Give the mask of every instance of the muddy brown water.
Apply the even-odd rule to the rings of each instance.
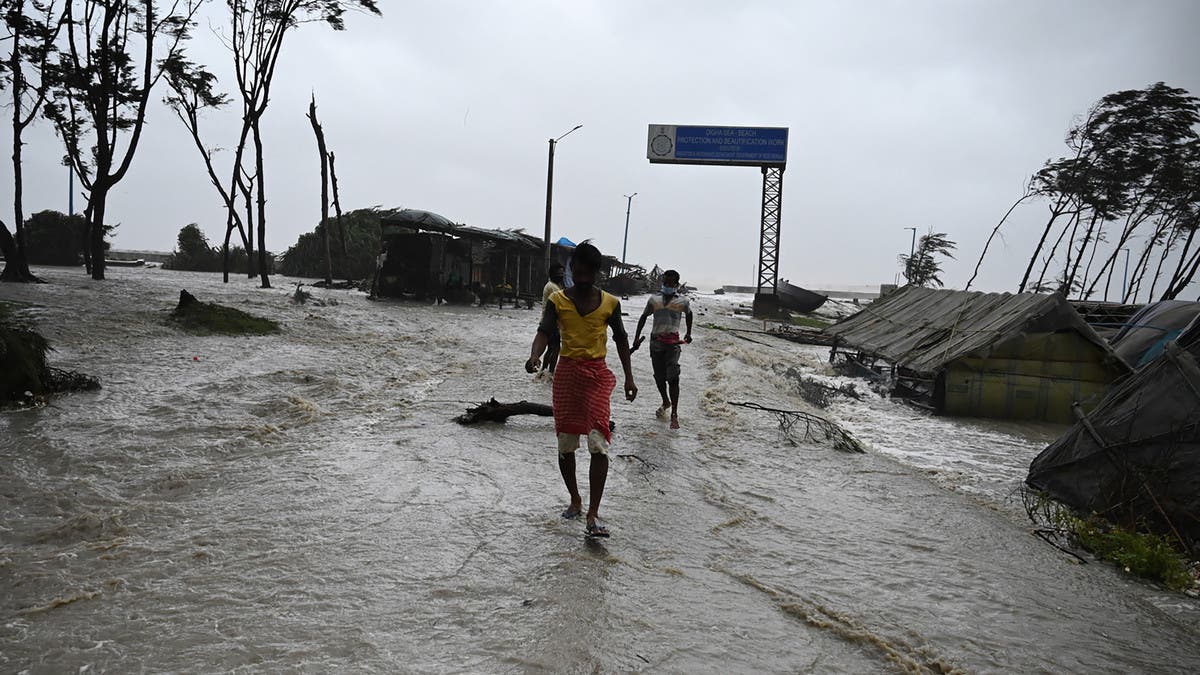
[[[683,430],[673,433],[652,416],[656,398],[645,353],[635,354],[641,399],[613,402],[617,433],[614,457],[604,509],[613,539],[585,541],[580,524],[557,517],[564,503],[549,420],[521,417],[504,426],[461,428],[451,418],[469,402],[487,399],[549,401],[549,384],[532,380],[521,370],[537,315],[526,310],[468,309],[368,301],[360,293],[314,291],[328,306],[293,306],[283,277],[271,291],[209,275],[113,268],[106,282],[91,282],[78,271],[42,269],[52,284],[0,287],[0,298],[32,303],[28,312],[53,342],[55,364],[99,375],[103,390],[57,398],[46,408],[0,412],[0,672],[354,671],[359,672],[1198,672],[1200,664],[1195,602],[1126,577],[1110,565],[1080,565],[1031,536],[1012,497],[1029,461],[1057,429],[930,418],[888,400],[840,401],[827,412],[869,444],[869,453],[853,456],[813,442],[788,442],[770,415],[727,405],[733,400],[805,408],[780,364],[827,377],[821,350],[701,328],[683,356]],[[283,334],[262,338],[190,337],[164,322],[180,289],[283,322]],[[732,321],[713,297],[699,323]],[[628,304],[630,330],[640,307]]]

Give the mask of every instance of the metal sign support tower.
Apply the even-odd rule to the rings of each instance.
[[[762,167],[763,180],[758,278],[754,306],[754,315],[774,314],[778,307],[778,258],[782,215],[783,167],[769,167]]]
[[[782,210],[783,173],[787,162],[788,127],[740,127],[650,124],[648,128],[647,157],[651,163],[760,167],[763,177],[760,232],[760,252],[753,312],[756,317],[777,318],[780,308],[778,280],[779,250]]]

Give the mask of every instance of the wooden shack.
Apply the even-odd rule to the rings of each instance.
[[[543,265],[543,249],[540,240],[516,230],[487,230],[454,223],[447,218],[431,212],[407,209],[381,220],[384,257],[379,273],[378,294],[393,297],[438,298],[453,302],[532,301],[540,298],[546,275]]]
[[[831,360],[856,372],[885,381],[895,393],[925,404],[937,412],[951,415],[1036,420],[1065,423],[1075,421],[1074,403],[1090,410],[1108,391],[1112,383],[1132,370],[1086,322],[1061,295],[986,293],[906,287],[884,297],[824,331],[835,339]]]

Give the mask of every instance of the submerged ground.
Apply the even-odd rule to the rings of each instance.
[[[549,420],[523,417],[503,426],[461,428],[451,420],[467,404],[487,399],[549,401],[549,387],[522,372],[537,314],[524,310],[470,309],[369,301],[358,293],[313,291],[330,306],[289,305],[289,289],[259,290],[243,279],[223,286],[216,275],[115,268],[103,283],[74,270],[43,269],[48,285],[0,285],[0,297],[24,301],[56,348],[54,363],[100,376],[104,390],[59,398],[44,409],[0,411],[0,670],[7,672],[278,670],[406,672],[815,671],[1197,672],[1200,668],[1196,601],[1127,578],[1108,564],[1079,565],[1031,535],[1011,497],[1029,461],[1057,429],[930,418],[887,400],[841,401],[827,412],[868,443],[868,454],[851,455],[814,443],[789,443],[769,415],[727,405],[737,400],[805,410],[786,369],[827,375],[823,351],[755,335],[701,328],[684,352],[683,431],[672,432],[652,416],[656,401],[646,353],[635,354],[642,399],[613,403],[618,436],[613,467],[603,513],[615,535],[603,544],[585,541],[579,524],[557,518],[564,503]],[[281,334],[260,337],[189,336],[165,321],[181,290],[281,322]],[[709,297],[697,322],[744,326]],[[631,300],[627,325],[632,331],[640,305]]]

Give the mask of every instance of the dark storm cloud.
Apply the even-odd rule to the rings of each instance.
[[[1161,80],[1200,94],[1199,4],[1188,2],[834,2],[387,2],[384,19],[353,17],[345,34],[307,25],[290,38],[268,116],[269,247],[280,251],[312,226],[318,211],[315,148],[303,111],[313,91],[339,168],[345,206],[400,205],[429,209],[477,226],[543,228],[546,140],[582,123],[585,127],[562,142],[556,160],[555,235],[594,239],[607,252],[620,253],[626,194],[636,191],[630,237],[630,259],[680,268],[692,281],[750,283],[756,262],[760,177],[754,169],[648,165],[644,145],[649,122],[790,126],[790,163],[786,174],[781,274],[806,283],[879,283],[893,280],[896,254],[908,248],[907,225],[944,231],[960,243],[961,254],[945,276],[951,285],[964,283],[987,233],[1045,158],[1059,155],[1069,122],[1104,94]],[[180,226],[196,220],[215,240],[224,218],[182,126],[162,107],[153,111],[145,147],[111,205],[120,246],[169,249]],[[30,137],[27,205],[64,208],[66,178],[57,141],[45,126]],[[1021,210],[981,277],[985,288],[1012,287],[1044,208],[1033,206]],[[193,52],[224,76],[226,56],[209,33],[201,30]],[[232,110],[205,119],[214,145],[229,145],[236,122]]]

